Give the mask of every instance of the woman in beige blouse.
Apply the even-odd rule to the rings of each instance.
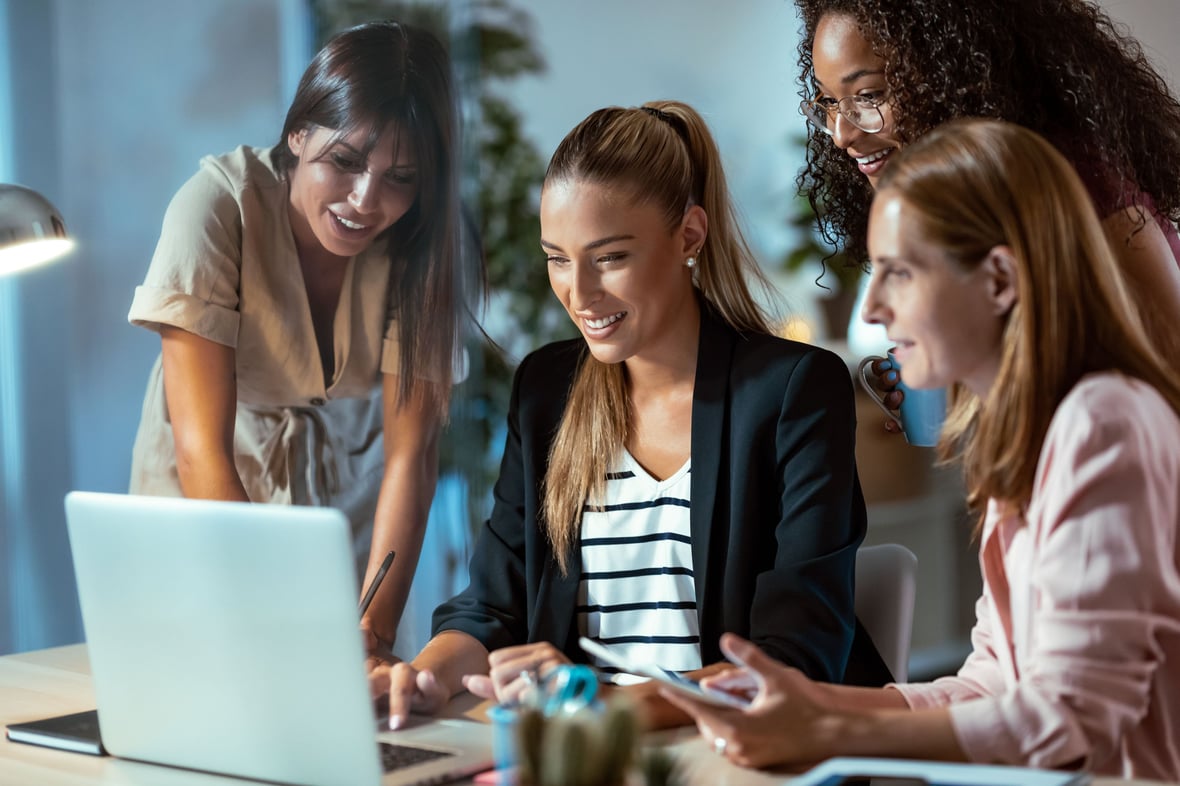
[[[391,646],[417,561],[437,476],[437,445],[459,350],[459,318],[464,311],[457,234],[456,138],[449,63],[441,44],[425,31],[393,22],[373,22],[343,32],[320,50],[301,80],[277,145],[270,148],[241,147],[224,155],[207,157],[169,204],[158,245],[143,285],[137,288],[128,320],[160,333],[163,351],[151,373],[133,457],[132,493],[334,506],[349,514],[360,554],[368,553],[365,585],[389,549],[397,550],[397,569],[387,578],[364,619],[372,648]]]

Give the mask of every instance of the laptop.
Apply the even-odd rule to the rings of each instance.
[[[390,732],[376,716],[369,691],[356,609],[358,586],[348,521],[334,509],[76,492],[65,496],[66,517],[104,747],[116,757],[290,784],[413,784],[451,781],[492,767],[491,727],[466,720],[433,720],[404,731]]]

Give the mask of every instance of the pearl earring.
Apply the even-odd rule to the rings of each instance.
[[[695,257],[688,257],[685,262],[684,265],[690,269],[694,269],[697,263]]]

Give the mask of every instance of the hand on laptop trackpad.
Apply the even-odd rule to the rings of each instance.
[[[390,714],[388,693],[383,693],[373,699],[373,707],[378,731],[389,731],[389,718]]]
[[[386,732],[390,730],[389,723],[390,712],[389,707],[389,694],[384,694],[374,699],[374,713],[377,731]],[[434,717],[411,714],[398,729],[399,731],[408,730],[434,721]]]

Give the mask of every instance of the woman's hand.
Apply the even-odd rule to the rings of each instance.
[[[873,386],[881,392],[882,400],[885,407],[894,411],[899,410],[905,394],[897,387],[900,381],[899,371],[894,367],[893,362],[886,359],[873,361],[870,365]],[[895,420],[887,418],[884,424],[885,430],[892,433],[901,433],[902,429]]]
[[[556,666],[570,662],[561,651],[548,642],[542,642],[498,649],[488,655],[489,673],[485,675],[479,674],[470,674],[463,677],[463,686],[474,695],[487,699],[494,699],[502,704],[519,703],[524,697],[524,693],[535,688],[538,678],[543,679]]]
[[[831,755],[833,728],[840,715],[829,709],[831,703],[825,697],[826,686],[811,681],[798,670],[784,666],[763,653],[753,643],[728,633],[721,640],[722,649],[731,660],[744,668],[723,672],[702,680],[702,687],[753,697],[745,709],[725,708],[698,701],[667,688],[659,690],[666,700],[680,708],[693,718],[705,739],[719,753],[739,765],[758,768],[791,763],[810,763]]]
[[[402,727],[411,711],[431,715],[437,713],[450,698],[450,693],[429,669],[419,670],[409,663],[400,662],[395,664],[381,663],[372,668],[369,675],[371,694],[376,701],[388,692],[389,700],[389,727],[395,730]]]
[[[370,616],[366,614],[360,621],[360,628],[367,661],[371,672],[379,663],[394,663],[399,661],[392,653],[393,642],[385,640],[374,632]]]
[[[370,614],[365,614],[360,621],[360,628],[365,652],[367,657],[387,662],[395,659],[392,652],[395,641],[385,639],[374,631],[374,624]]]

